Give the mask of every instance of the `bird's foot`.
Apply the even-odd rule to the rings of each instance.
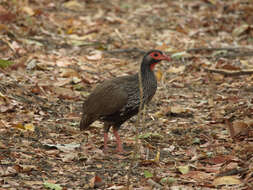
[[[107,154],[108,152],[108,147],[106,146],[104,146],[103,151],[104,154]]]
[[[117,147],[116,152],[120,154],[124,154],[125,151],[121,148],[122,149],[118,148]]]
[[[127,155],[128,156],[130,156],[128,155],[132,153],[122,149],[119,149],[118,148],[114,150],[114,153],[119,156],[120,156],[121,159],[125,159]]]
[[[123,149],[122,144],[119,144],[115,150],[116,153],[122,155],[126,155],[129,153]]]

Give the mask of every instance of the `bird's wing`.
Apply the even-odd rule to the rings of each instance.
[[[118,111],[122,108],[127,104],[128,96],[127,92],[125,91],[123,86],[122,85],[121,86],[119,81],[115,81],[111,80],[112,81],[106,81],[103,83],[97,86],[94,91],[90,94],[87,100],[85,101],[84,106],[84,112],[89,113],[87,114],[106,115],[110,115]]]

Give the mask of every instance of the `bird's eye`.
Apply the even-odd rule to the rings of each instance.
[[[152,54],[155,56],[153,57],[158,57],[160,55],[157,53]]]

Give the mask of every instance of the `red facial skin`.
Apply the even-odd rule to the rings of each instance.
[[[169,56],[162,54],[158,52],[153,52],[148,55],[151,56],[153,59],[158,60],[165,60],[170,61],[171,60]],[[156,63],[154,63],[150,65],[150,69],[153,70],[155,66],[158,62]]]

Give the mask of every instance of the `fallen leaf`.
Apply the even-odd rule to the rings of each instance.
[[[192,171],[188,172],[189,173],[183,175],[182,177],[187,177],[193,179],[197,180],[195,181],[201,181],[202,183],[202,181],[210,179],[212,176],[212,174],[210,173],[199,171]]]
[[[178,166],[178,170],[181,172],[179,173],[186,174],[190,171],[190,167],[187,165],[185,166]]]
[[[212,184],[215,186],[222,185],[230,185],[241,184],[241,182],[237,177],[233,176],[225,176],[221,177],[215,178]]]
[[[169,67],[168,72],[171,73],[183,73],[185,69],[185,66],[183,65],[176,67]]]
[[[23,8],[22,6],[22,11],[26,13],[30,16],[32,16],[36,13],[34,11],[31,7],[25,6]]]
[[[77,159],[77,154],[75,153],[68,153],[66,154],[65,152],[64,154],[60,154],[61,160],[64,162],[70,162],[74,160],[76,157]]]
[[[63,3],[63,6],[66,8],[73,10],[78,10],[76,11],[80,10],[83,10],[84,8],[84,6],[82,4],[75,0],[71,1],[69,1],[65,3]]]
[[[237,37],[241,35],[247,30],[248,30],[250,26],[248,24],[244,24],[238,27],[233,30],[232,35],[233,37]]]
[[[91,51],[91,55],[85,57],[89,60],[92,61],[96,61],[101,59],[102,57],[102,52],[97,50],[96,50],[92,52]]]
[[[185,108],[182,107],[178,105],[170,107],[170,111],[173,113],[176,113],[177,114],[186,112]]]
[[[154,160],[154,162],[159,163],[160,159],[160,150],[158,149],[156,156]]]
[[[184,51],[182,52],[173,53],[171,56],[171,58],[178,59],[184,57],[188,57],[191,55],[185,51]]]
[[[0,59],[0,68],[4,68],[2,69],[6,68],[11,65],[16,64],[14,62],[2,59]]]
[[[106,189],[111,190],[128,190],[125,188],[126,187],[121,185],[119,186],[114,185]]]
[[[146,170],[144,172],[144,176],[145,178],[149,178],[153,177],[153,174],[150,172]]]
[[[58,184],[51,183],[47,182],[44,182],[43,185],[47,188],[54,190],[62,190],[62,187]]]
[[[25,124],[24,127],[25,130],[34,132],[35,128],[33,124],[29,123],[30,124]]]
[[[48,148],[56,148],[64,152],[70,152],[75,150],[75,149],[80,147],[80,144],[73,144],[75,143],[67,144],[50,144],[44,143],[43,145],[47,147]]]
[[[14,127],[20,130],[25,130],[25,127],[20,123],[16,124],[12,127]]]
[[[250,128],[246,122],[238,120],[237,120],[233,122],[234,136],[236,137],[243,136],[247,136],[249,133]]]

